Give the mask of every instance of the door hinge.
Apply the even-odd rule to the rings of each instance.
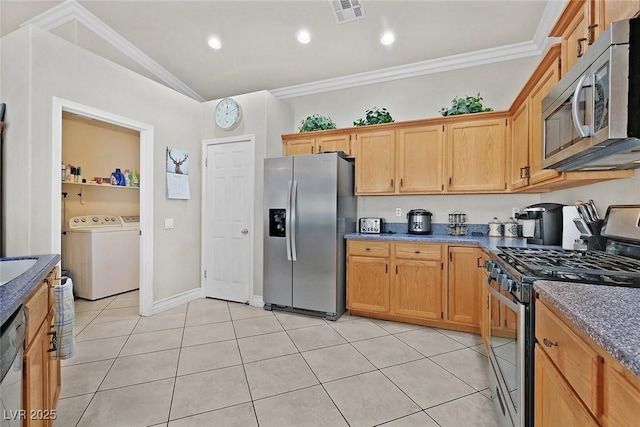
[[[349,135],[349,141],[353,140],[352,139],[352,135]]]
[[[388,273],[388,264],[385,264],[385,273]]]
[[[507,190],[507,183],[505,182],[504,186],[504,190]]]
[[[505,126],[508,126],[508,119],[505,119]]]
[[[445,269],[444,268],[444,263],[441,263],[441,270]]]
[[[445,125],[442,125],[442,130],[444,133],[445,129]]]
[[[441,190],[444,191],[444,184],[441,185]]]
[[[453,253],[451,252],[449,252],[449,261],[452,262],[453,262]]]
[[[140,229],[139,231],[139,236],[143,235],[142,234],[142,232]]]
[[[322,153],[322,149],[320,144],[318,147],[318,153]]]
[[[208,167],[208,158],[205,158],[205,167]]]
[[[452,177],[449,177],[449,184],[451,187],[452,183]]]
[[[396,276],[398,273],[398,267],[396,264],[395,270]]]
[[[207,276],[207,272],[208,271],[204,270],[204,278],[208,277]]]
[[[442,311],[441,313],[441,319],[445,318],[444,317],[444,315]]]

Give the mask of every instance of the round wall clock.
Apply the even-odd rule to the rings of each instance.
[[[224,98],[216,105],[214,115],[217,126],[224,130],[230,130],[235,128],[240,122],[242,118],[242,109],[238,102],[232,98]]]

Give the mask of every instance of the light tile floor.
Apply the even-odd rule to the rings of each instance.
[[[315,317],[262,309],[213,299],[201,299],[150,317],[137,316],[138,293],[135,291],[97,301],[76,300],[76,356],[62,363],[62,387],[55,427],[80,426],[181,426],[278,426],[429,426],[454,427],[465,426],[492,427],[498,425],[488,391],[487,359],[479,336],[471,334],[343,315],[336,323]]]

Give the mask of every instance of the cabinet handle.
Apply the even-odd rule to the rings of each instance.
[[[385,264],[385,273],[388,273],[388,264]]]
[[[396,276],[398,273],[398,267],[396,264],[395,270]]]
[[[480,265],[483,263],[481,263],[482,257],[477,257],[477,266],[478,268],[482,268],[484,266]]]
[[[403,187],[403,180],[401,177],[400,183],[400,187]]]
[[[588,29],[587,37],[588,39],[588,45],[592,45],[595,40],[595,31],[594,31],[598,26],[598,24],[592,24],[587,27]]]
[[[449,252],[449,261],[452,262],[453,262],[453,256],[452,252]]]
[[[421,252],[419,251],[415,251],[416,254],[419,254]]]
[[[318,153],[322,153],[322,148],[320,144],[318,148]]]
[[[314,153],[314,148],[312,145],[312,150],[311,151],[313,155]]]
[[[371,249],[367,247],[368,248],[365,248],[366,251],[370,251]]]
[[[546,338],[544,338],[543,341],[544,345],[548,347],[558,346],[558,342],[554,342]]]
[[[579,38],[577,41],[577,56],[578,58],[582,56],[583,56],[584,53],[582,45],[583,42],[587,41],[587,38]]]
[[[394,181],[395,180],[391,179],[390,186],[393,187],[394,187]]]

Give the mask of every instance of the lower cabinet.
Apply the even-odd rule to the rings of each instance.
[[[43,282],[39,284],[24,304],[27,315],[27,329],[24,357],[24,370],[23,399],[25,414],[24,427],[45,426],[51,426],[55,417],[55,410],[60,392],[60,361],[54,358],[56,342],[56,338],[53,329],[54,312],[52,294],[49,289],[57,283],[59,271],[56,267]]]
[[[628,427],[637,426],[640,413],[640,378],[623,366],[570,321],[544,301],[536,299],[536,338],[537,342],[535,350],[535,423],[536,427],[555,426],[613,426]]]
[[[437,243],[427,243],[363,240],[348,240],[347,245],[347,308],[355,314],[397,321],[427,325],[480,333],[480,298],[482,274],[481,262],[482,250],[476,247],[455,247]],[[446,253],[452,253],[451,258],[447,259]]]

